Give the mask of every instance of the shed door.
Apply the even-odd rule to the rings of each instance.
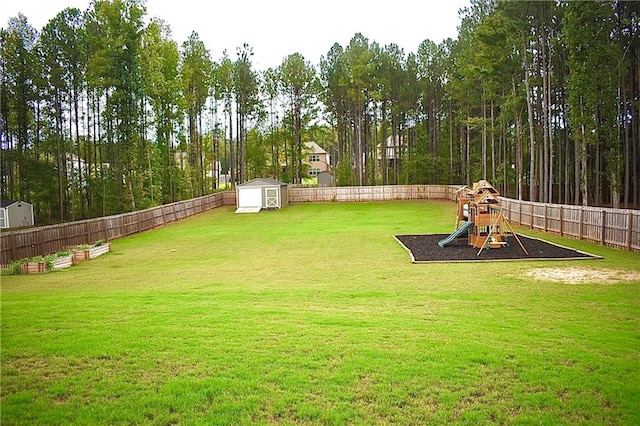
[[[279,206],[279,201],[278,197],[279,193],[278,188],[267,188],[265,189],[266,197],[266,208],[278,208]]]
[[[238,203],[238,207],[262,207],[262,192],[261,188],[241,188],[238,193],[239,198]]]

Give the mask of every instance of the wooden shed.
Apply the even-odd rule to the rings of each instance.
[[[257,178],[236,186],[236,192],[237,208],[236,213],[256,213],[263,209],[280,209],[288,204],[287,184],[282,182],[267,178]]]
[[[34,225],[33,205],[23,201],[18,201],[0,200],[0,228],[12,228],[32,226]]]

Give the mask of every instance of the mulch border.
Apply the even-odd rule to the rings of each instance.
[[[585,257],[573,257],[551,258],[527,257],[512,259],[499,259],[455,260],[426,260],[416,261],[412,251],[401,242],[397,237],[397,235],[393,235],[393,237],[410,255],[412,263],[416,264],[439,263],[475,263],[498,262],[536,261],[548,261],[571,260],[592,260],[603,259],[602,256],[597,255],[554,243],[540,238],[528,236],[521,234],[516,235],[536,240],[565,249],[573,251],[581,254]],[[424,234],[427,235],[441,235],[439,234]]]

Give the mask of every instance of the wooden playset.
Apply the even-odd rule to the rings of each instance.
[[[508,227],[514,237],[527,255],[528,253],[504,216],[500,201],[500,194],[487,180],[481,180],[473,184],[472,189],[466,186],[461,188],[457,191],[456,230],[449,236],[438,243],[441,248],[467,233],[468,243],[472,247],[480,249],[478,255],[485,249],[492,249],[508,247],[505,227]]]

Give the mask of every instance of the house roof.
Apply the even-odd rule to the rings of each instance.
[[[305,145],[310,151],[310,153],[317,154],[325,154],[328,152],[325,150],[315,142],[311,141],[310,142],[306,142]]]
[[[251,187],[272,186],[286,186],[289,184],[268,178],[255,178],[255,179],[245,182],[241,184],[237,185],[237,187]]]

